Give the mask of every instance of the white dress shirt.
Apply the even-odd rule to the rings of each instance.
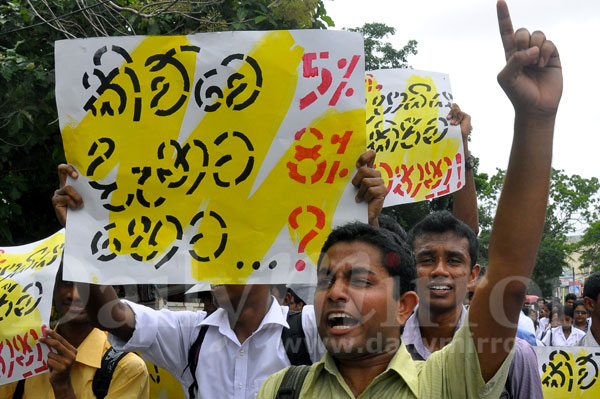
[[[273,303],[256,331],[241,345],[230,326],[226,311],[220,308],[207,318],[205,312],[155,310],[125,300],[135,314],[135,330],[128,343],[109,334],[109,340],[116,350],[139,351],[142,357],[167,370],[180,382],[187,397],[189,387],[193,381],[191,373],[187,367],[189,350],[203,325],[209,325],[200,350],[196,372],[198,391],[196,398],[221,399],[254,399],[265,379],[274,373],[290,365],[281,338],[282,328],[289,327],[286,319],[289,307],[279,305],[273,297]],[[302,313],[302,323],[309,353],[313,362],[318,361],[326,350],[317,333],[314,310],[313,306],[304,306]]]
[[[550,330],[552,331],[547,332],[542,341],[543,344],[547,346],[576,346],[581,339],[585,336],[585,332],[575,327],[571,326],[571,332],[568,338],[565,338],[562,326],[558,326]]]

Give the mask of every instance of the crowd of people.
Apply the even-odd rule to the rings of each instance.
[[[472,168],[466,167],[466,185],[454,194],[453,211],[433,212],[406,233],[396,221],[381,214],[386,188],[378,170],[373,169],[374,151],[361,155],[353,182],[359,194],[356,200],[368,202],[369,224],[354,222],[335,228],[325,242],[317,266],[317,287],[260,284],[213,286],[211,292],[216,306],[209,312],[155,310],[127,300],[120,300],[112,286],[65,283],[59,272],[54,297],[62,316],[55,331],[46,329],[44,342],[54,349],[48,359],[49,374],[0,387],[0,394],[8,398],[147,398],[149,377],[142,360],[131,351],[169,371],[181,384],[188,398],[480,398],[543,398],[534,345],[597,345],[600,340],[600,273],[587,278],[582,299],[568,297],[564,306],[542,300],[524,309],[523,304],[545,220],[551,164],[554,123],[562,91],[561,62],[555,45],[540,31],[514,30],[505,2],[498,3],[498,22],[507,63],[497,78],[515,110],[515,123],[509,164],[490,239],[489,266],[483,270],[478,263],[477,208]],[[79,177],[72,165],[60,165],[61,186],[52,199],[59,220],[65,225],[67,212],[80,212],[84,201],[72,186],[66,185],[66,176]],[[453,125],[460,125],[466,152],[471,118],[454,105],[448,118]],[[469,296],[469,307],[462,303]]]

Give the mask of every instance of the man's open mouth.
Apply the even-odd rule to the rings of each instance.
[[[332,313],[328,315],[327,321],[328,327],[340,330],[349,329],[359,324],[358,320],[345,313],[337,312],[339,313]]]

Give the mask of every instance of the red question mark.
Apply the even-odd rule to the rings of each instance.
[[[306,208],[307,211],[315,215],[316,219],[315,227],[321,230],[325,227],[325,213],[320,209],[309,204]],[[298,253],[303,253],[308,243],[316,237],[319,233],[315,229],[311,229],[307,234],[302,237],[298,247]],[[298,217],[303,211],[302,207],[298,207],[290,213],[288,220],[290,226],[295,230],[297,230],[299,226],[297,219]],[[306,262],[300,258],[295,265],[296,270],[301,271],[305,270]]]

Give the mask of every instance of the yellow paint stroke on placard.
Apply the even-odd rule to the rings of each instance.
[[[446,158],[453,161],[460,147],[460,139],[446,137],[439,142],[430,144],[424,142],[424,133],[429,126],[437,126],[437,120],[440,109],[436,106],[431,106],[437,93],[436,87],[432,78],[428,76],[423,77],[416,75],[411,75],[407,81],[404,91],[407,95],[404,103],[409,105],[400,108],[396,113],[393,119],[395,131],[391,128],[387,135],[390,147],[377,153],[377,164],[385,163],[389,165],[395,176],[402,173],[402,165],[411,172],[407,182],[399,183],[402,192],[407,196],[413,197],[415,201],[421,201],[438,188],[439,183],[446,175],[450,166],[443,160]],[[383,106],[384,102],[381,98],[381,92],[375,79],[371,77],[366,81],[367,89],[367,110],[368,132],[373,131],[373,127],[379,122],[382,130],[384,125]],[[434,176],[425,169],[425,164],[430,161],[438,163],[441,175]],[[415,132],[403,140],[404,131],[410,129],[411,124]],[[392,178],[382,171],[386,186]],[[367,137],[371,144],[377,137]],[[411,148],[405,149],[401,148],[400,142]],[[424,185],[425,180],[430,189]],[[426,172],[421,174],[421,169]]]
[[[0,284],[0,298],[4,298],[3,303],[2,310],[10,309],[9,313],[2,312],[0,323],[0,342],[4,342],[7,339],[12,342],[13,338],[18,335],[22,337],[25,332],[29,333],[30,329],[35,329],[40,333],[42,322],[41,315],[39,309],[35,308],[31,310],[37,299],[30,296],[23,286],[15,281],[8,279],[4,279]],[[33,337],[28,334],[28,341],[31,345],[35,344]],[[52,293],[47,294],[52,296]]]
[[[340,171],[346,168],[346,174],[327,183],[327,175],[314,184],[302,184],[289,178],[287,164],[294,161],[295,144],[291,146],[258,189],[250,196],[254,180],[293,99],[298,79],[298,69],[304,51],[286,30],[266,33],[247,55],[258,61],[262,72],[262,84],[259,88],[252,79],[255,74],[251,63],[245,62],[237,72],[242,77],[222,89],[221,105],[216,111],[207,113],[185,142],[177,145],[187,152],[186,159],[194,173],[186,172],[181,164],[175,165],[176,151],[171,141],[177,139],[189,98],[178,111],[168,117],[155,116],[144,107],[141,120],[134,123],[131,111],[109,117],[95,117],[89,112],[77,127],[67,126],[63,130],[67,159],[84,174],[94,158],[86,155],[100,135],[115,142],[114,152],[108,160],[102,162],[88,177],[101,181],[115,166],[119,168],[116,184],[120,189],[112,192],[111,205],[124,210],[109,212],[110,251],[121,254],[135,253],[138,259],[156,263],[178,239],[178,230],[193,231],[193,242],[177,244],[186,257],[191,243],[192,269],[194,278],[213,282],[244,283],[268,251],[277,235],[287,224],[290,213],[299,206],[308,212],[318,207],[327,217],[316,238],[306,241],[306,253],[314,259],[330,229],[332,217],[344,187],[353,173],[354,164],[364,146],[364,109],[343,113],[327,112],[308,127],[322,131],[321,147],[321,160],[329,161],[328,173],[336,159],[341,162]],[[187,45],[186,37],[147,37],[131,55],[134,63],[126,65],[138,73],[140,82],[151,82],[156,75],[143,65],[147,57]],[[225,99],[235,94],[242,83],[249,85],[245,92],[259,91],[256,101],[245,109],[236,110],[224,105]],[[344,154],[327,157],[327,147],[338,150],[339,144],[332,145],[331,140],[345,135],[347,131],[361,132],[351,136]],[[200,78],[193,76],[196,53],[176,54],[194,83]],[[160,72],[174,87],[181,86],[180,72],[174,67]],[[296,243],[300,243],[307,233],[303,231],[307,222],[300,214]],[[299,173],[311,175],[313,160],[302,160]],[[155,95],[142,83],[141,98],[146,104]],[[127,85],[127,74],[120,73],[114,83]],[[311,133],[302,137],[302,145],[310,148]],[[112,100],[105,91],[96,103]],[[167,170],[170,174],[159,178],[157,170]],[[139,202],[140,188],[143,200],[151,206],[145,207]],[[164,97],[161,101],[172,104],[176,99]],[[108,147],[105,143],[97,143],[96,149]],[[141,184],[144,168],[149,171]],[[139,263],[131,262],[132,267],[139,267]],[[194,101],[188,107],[199,107]],[[162,143],[162,159],[158,159]],[[332,197],[332,189],[340,194]]]
[[[562,350],[564,348],[555,348],[552,359],[543,359],[546,366],[545,372],[541,373],[542,389],[545,397],[563,399],[594,399],[600,397],[600,384],[597,367],[599,358],[595,352],[588,353],[583,347],[576,354]],[[595,371],[597,376],[592,375]]]
[[[167,370],[159,367],[149,361],[145,360],[145,362],[149,375],[149,399],[183,399],[185,396],[181,385],[177,379]]]
[[[36,281],[35,273],[51,263],[59,261],[61,256],[64,243],[64,234],[60,232],[37,244],[31,251],[23,253],[7,253],[3,250],[0,251],[0,298],[2,298],[0,306],[0,343],[7,340],[15,345],[14,349],[18,352],[22,352],[22,346],[19,342],[27,335],[25,342],[32,347],[36,344],[35,337],[30,334],[32,329],[36,331],[37,337],[41,336],[42,315],[38,307],[41,296],[53,296],[52,292],[39,291],[38,287],[34,285]],[[17,282],[14,276],[23,276],[27,284]],[[49,287],[42,284],[42,290]]]
[[[31,276],[32,274],[55,261],[59,261],[62,255],[65,239],[64,233],[61,231],[42,241],[29,252],[21,253],[10,253],[0,249],[0,285],[5,278],[13,278],[16,273],[23,273]]]

